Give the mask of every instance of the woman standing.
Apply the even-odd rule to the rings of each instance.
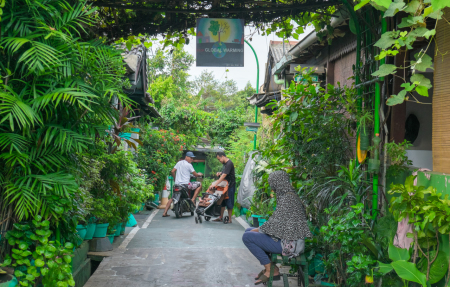
[[[243,236],[243,241],[252,254],[256,257],[265,268],[259,274],[256,279],[255,285],[268,282],[270,274],[270,253],[277,254],[281,254],[284,256],[295,257],[304,251],[305,238],[312,236],[307,224],[306,216],[303,204],[290,183],[289,175],[284,171],[275,171],[269,175],[269,184],[271,188],[275,193],[277,198],[277,207],[272,216],[263,225],[256,229],[250,228],[246,230]],[[280,280],[280,275],[279,270],[275,265],[274,280]]]

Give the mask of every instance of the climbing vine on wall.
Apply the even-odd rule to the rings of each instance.
[[[421,102],[413,95],[413,91],[422,96],[428,97],[428,91],[432,86],[431,81],[422,74],[417,72],[424,72],[428,69],[432,69],[432,58],[426,53],[436,34],[436,26],[439,21],[445,21],[450,24],[443,14],[442,10],[446,7],[450,7],[450,1],[446,0],[413,0],[409,1],[397,0],[393,1],[389,0],[362,0],[359,4],[355,6],[355,10],[359,10],[365,5],[370,3],[375,8],[382,11],[384,18],[393,17],[400,12],[404,12],[408,15],[402,18],[396,29],[383,33],[380,38],[374,45],[380,49],[380,53],[376,56],[376,60],[381,60],[389,56],[394,56],[405,50],[412,50],[414,43],[420,39],[426,38],[429,42],[427,46],[414,55],[414,60],[410,61],[405,57],[401,67],[391,64],[383,64],[371,75],[375,77],[383,77],[391,74],[404,80],[401,86],[403,88],[397,95],[393,95],[387,100],[387,104],[392,106],[408,101]],[[410,70],[412,74],[409,80],[396,74],[399,70]],[[434,19],[435,21],[434,28],[430,29],[426,25]]]

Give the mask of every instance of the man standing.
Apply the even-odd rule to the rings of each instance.
[[[224,179],[228,181],[228,200],[223,200],[222,204],[221,213],[220,217],[213,221],[222,221],[224,212],[226,207],[228,211],[228,217],[229,219],[227,223],[232,223],[232,217],[234,204],[235,190],[236,181],[235,180],[235,170],[233,162],[228,158],[226,156],[224,152],[217,152],[216,155],[217,159],[223,164],[222,172],[216,174],[221,177],[218,180],[210,186],[214,187],[224,180]]]
[[[195,190],[194,194],[192,199],[195,206],[195,201],[197,196],[201,189],[201,182],[190,182],[190,176],[191,172],[195,176],[202,176],[202,174],[195,171],[191,163],[195,157],[193,152],[187,152],[184,160],[179,161],[172,170],[171,173],[172,176],[175,180],[175,185],[185,185],[190,191]],[[166,207],[162,216],[165,217],[171,216],[167,214],[167,213],[173,201],[172,197],[166,205]]]

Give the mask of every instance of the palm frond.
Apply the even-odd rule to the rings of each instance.
[[[20,152],[24,150],[28,147],[30,142],[29,139],[21,135],[13,133],[0,133],[0,151],[9,149],[10,154],[14,150],[16,151],[20,153]]]
[[[68,128],[64,128],[63,126],[54,124],[48,124],[42,141],[45,147],[53,146],[59,150],[64,153],[70,151],[77,152],[81,152],[86,149],[91,142],[91,138],[87,137],[76,132]]]
[[[9,122],[9,126],[13,132],[16,124],[19,129],[29,129],[30,127],[34,127],[35,123],[39,124],[43,122],[42,121],[39,116],[33,109],[8,87],[4,88],[13,93],[9,94],[1,91],[0,93],[0,124],[4,122]]]

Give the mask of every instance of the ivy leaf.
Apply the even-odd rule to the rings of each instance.
[[[429,68],[433,70],[432,65],[432,58],[426,54],[424,54],[421,56],[420,57],[420,53],[418,53],[414,55],[414,56],[417,61],[411,61],[412,65],[412,67],[411,68],[416,70],[424,72]]]
[[[445,8],[446,7],[450,7],[450,2],[447,0],[431,0],[431,4],[433,8],[434,11]]]
[[[402,23],[398,24],[398,28],[403,28],[412,26],[415,23],[412,20],[413,16],[409,15],[408,17],[403,17],[401,22]]]
[[[403,103],[405,99],[406,93],[407,93],[406,90],[403,90],[399,92],[398,95],[391,95],[391,96],[386,102],[387,105],[391,106]]]
[[[47,268],[41,268],[41,274],[44,276],[46,276],[47,272],[48,274],[49,269]]]
[[[413,90],[415,86],[414,84],[412,85],[409,83],[404,83],[400,86],[404,88],[405,88],[406,91],[409,92]]]
[[[390,0],[373,0],[373,2],[374,2],[378,5],[383,7],[387,9],[389,9],[390,5],[393,2]]]
[[[370,0],[362,0],[361,2],[356,5],[355,4],[354,10],[356,11],[360,9],[364,6],[370,2]]]
[[[430,18],[431,18],[439,20],[442,18],[443,12],[440,10],[435,10],[427,16]]]
[[[416,0],[411,1],[409,4],[408,3],[406,9],[404,9],[404,11],[411,14],[415,14],[417,11],[420,5],[420,2]]]
[[[386,49],[390,47],[394,44],[395,44],[396,40],[397,39],[393,38],[398,36],[398,32],[396,31],[389,31],[391,32],[386,32],[382,34],[380,39],[373,45],[382,49]]]
[[[397,13],[405,9],[405,3],[401,0],[395,0],[395,1],[391,3],[389,7],[384,14],[384,18],[388,17],[392,17]]]
[[[425,75],[415,73],[412,77],[411,75],[410,81],[417,86],[415,90],[418,94],[423,96],[428,97],[428,90],[432,87],[431,82],[431,81],[424,76]]]
[[[424,76],[424,75],[415,73],[417,74],[412,75],[410,79],[410,81],[414,84],[427,87],[428,88],[432,88],[431,81]]]
[[[396,73],[397,66],[390,64],[384,64],[380,66],[379,70],[378,70],[371,74],[371,75],[375,77],[376,76],[380,77],[387,76],[387,75]]]

